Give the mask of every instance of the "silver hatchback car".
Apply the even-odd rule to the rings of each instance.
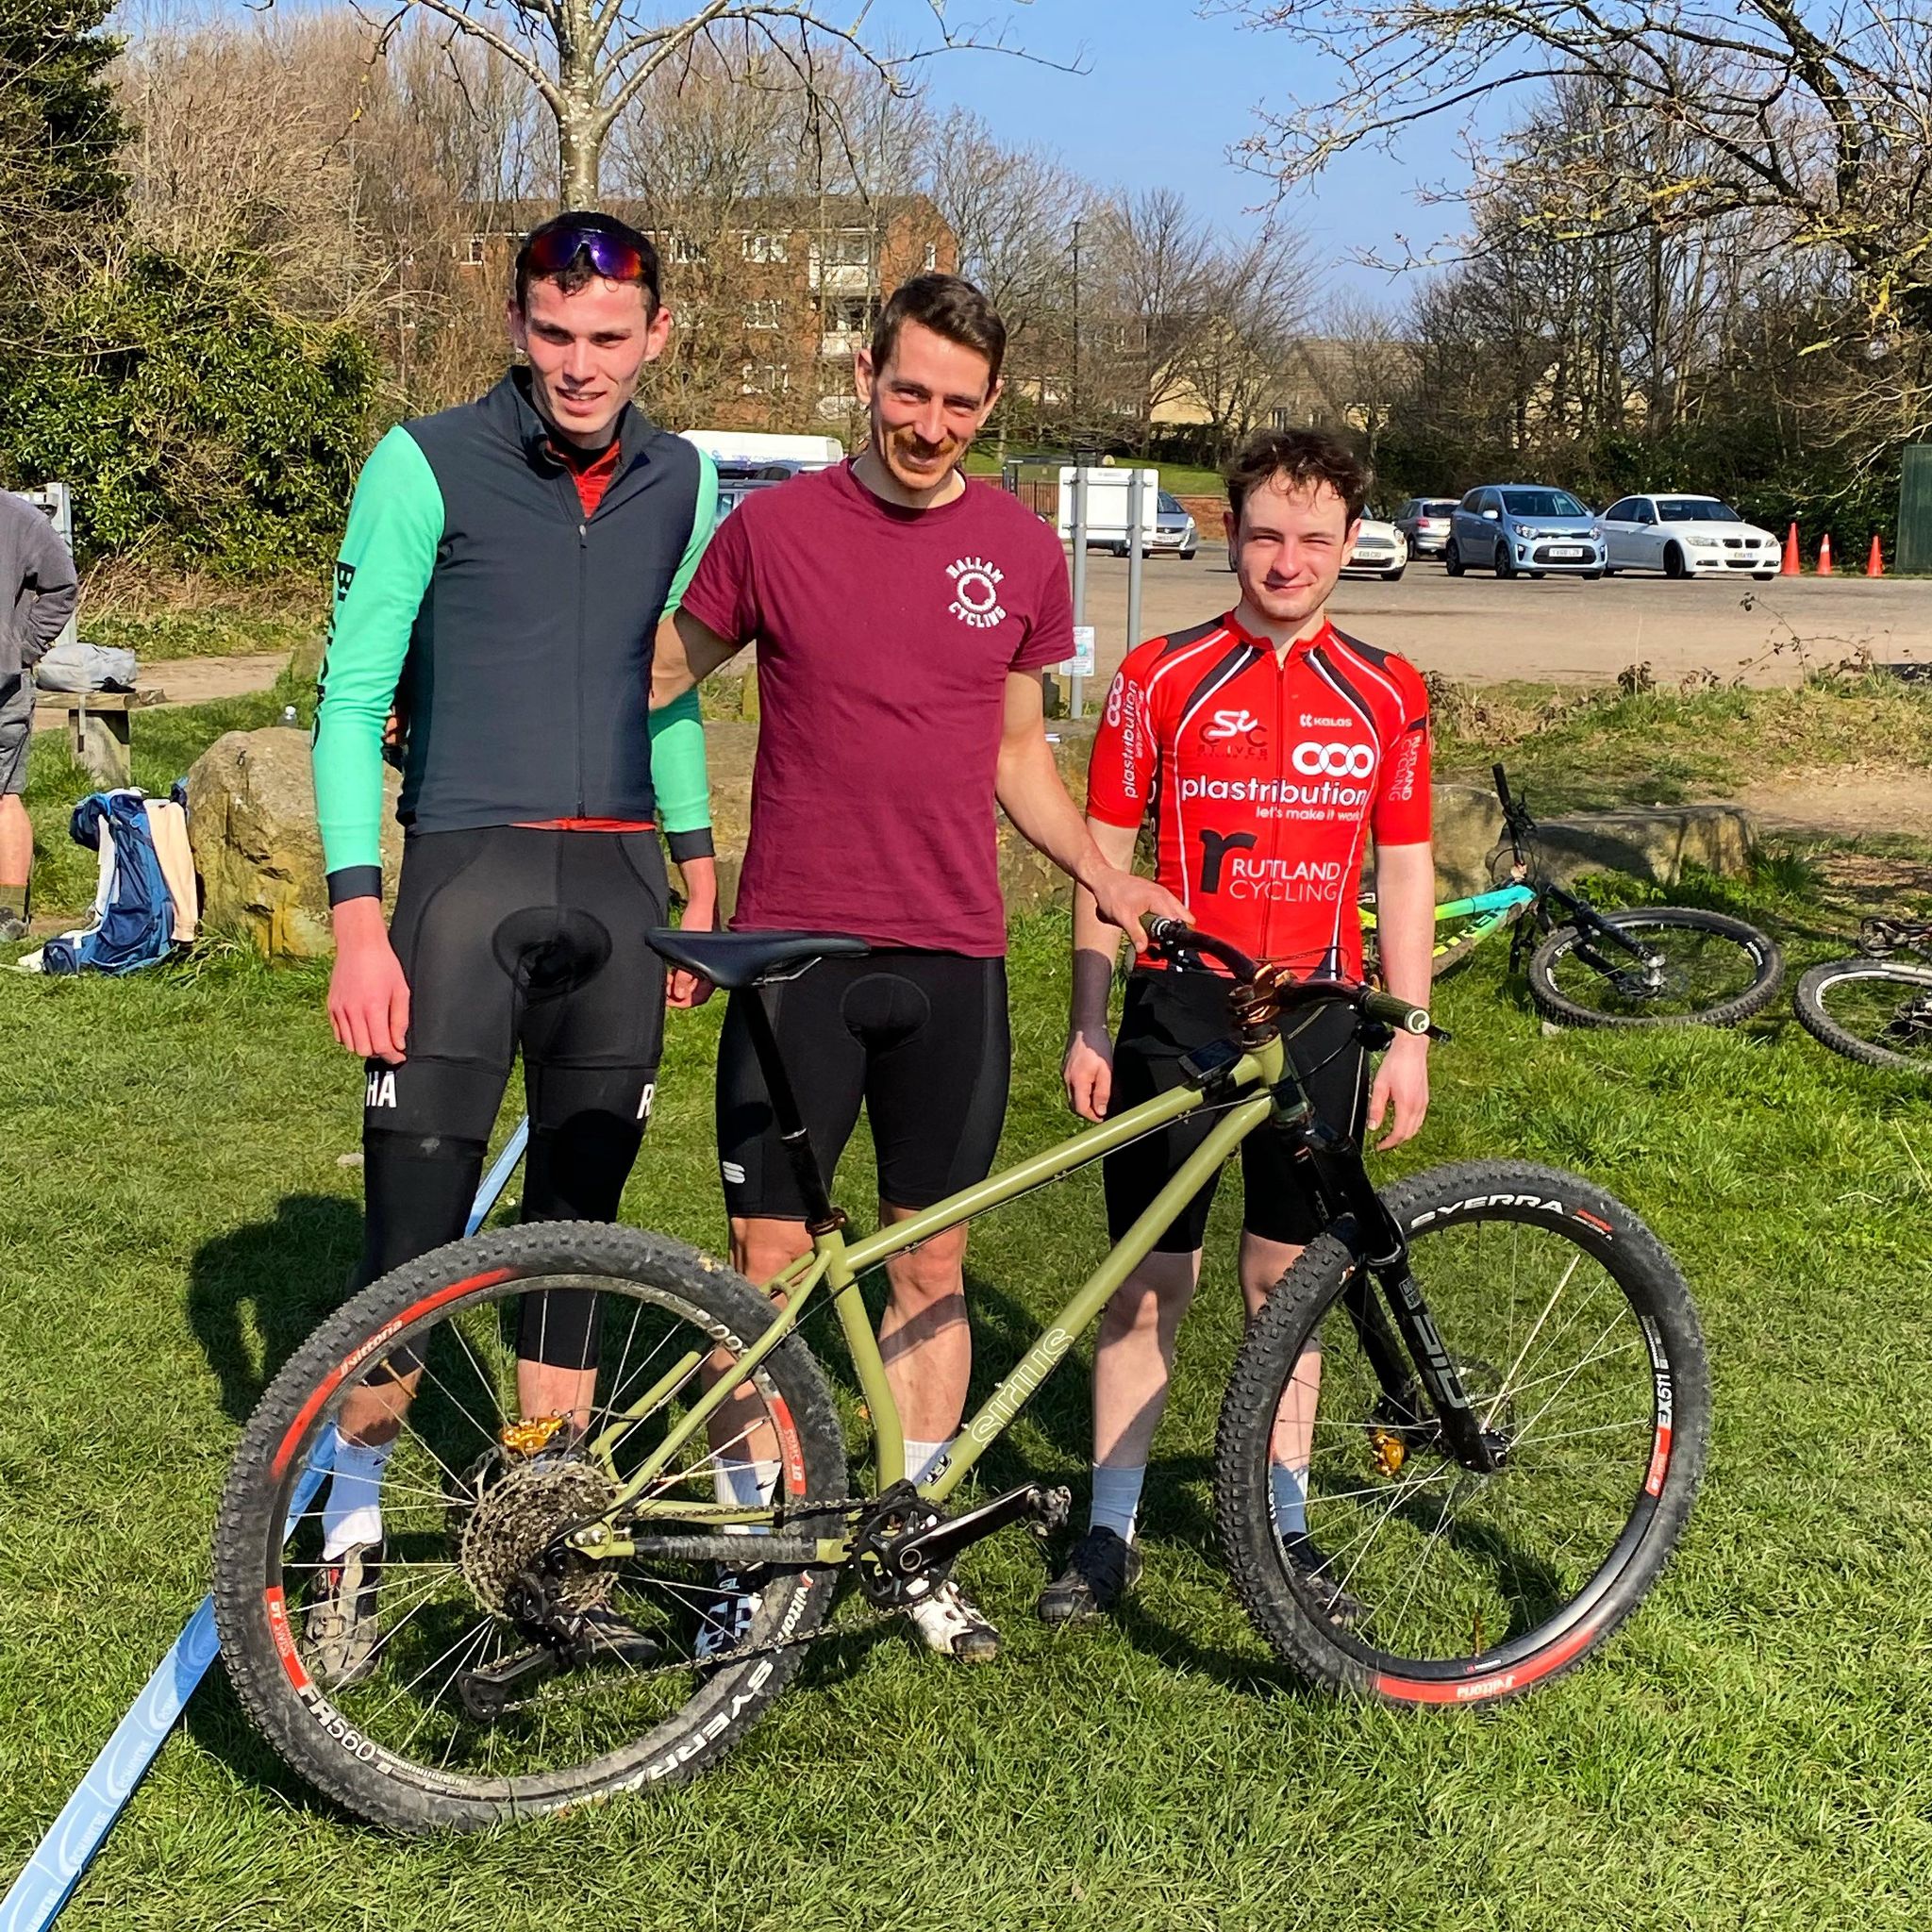
[[[1444,556],[1445,574],[1458,577],[1469,567],[1492,568],[1500,577],[1572,575],[1596,580],[1604,575],[1607,558],[1601,525],[1586,506],[1565,491],[1547,486],[1513,484],[1482,487],[1469,492],[1456,509]]]

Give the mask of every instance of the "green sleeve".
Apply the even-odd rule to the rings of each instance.
[[[694,689],[649,716],[652,780],[659,819],[675,860],[711,856],[712,846],[704,732],[698,694]],[[700,452],[700,475],[691,532],[665,604],[666,616],[677,610],[703,555],[715,524],[718,480],[713,458]]]
[[[711,537],[717,519],[718,477],[715,464],[710,456],[699,451],[699,480],[691,531],[663,609],[667,617],[678,609]]]
[[[382,738],[443,531],[444,508],[436,476],[419,444],[400,426],[391,430],[371,454],[358,478],[335,574],[334,602],[320,681],[313,750],[314,782],[331,902],[379,894],[383,774]]]

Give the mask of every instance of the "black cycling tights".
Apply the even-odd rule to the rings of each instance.
[[[408,843],[391,937],[412,994],[404,1063],[367,1062],[364,1127],[366,1230],[361,1279],[365,1283],[460,1236],[481,1175],[488,1141],[517,1050],[522,1047],[531,1132],[521,1212],[524,1223],[563,1219],[613,1221],[648,1118],[662,1038],[663,965],[643,936],[665,920],[664,869],[656,835],[494,827],[412,837]],[[595,1296],[583,1291],[525,1295],[519,1312],[518,1355],[555,1366],[584,1369],[595,1365]]]

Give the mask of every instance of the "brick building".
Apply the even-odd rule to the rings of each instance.
[[[659,251],[665,296],[677,320],[673,347],[653,381],[653,411],[673,425],[847,432],[855,413],[852,358],[868,341],[883,299],[905,279],[924,270],[958,271],[958,241],[933,203],[924,196],[800,196],[751,197],[674,217],[641,204],[613,199],[608,209],[651,235]],[[478,208],[476,226],[458,247],[458,266],[475,275],[484,299],[493,303],[508,282],[515,247],[523,235],[555,210],[549,205],[525,201]]]

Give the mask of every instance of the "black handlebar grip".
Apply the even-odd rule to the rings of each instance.
[[[1364,993],[1360,1009],[1366,1017],[1383,1023],[1400,1031],[1417,1035],[1428,1035],[1431,1024],[1428,1010],[1386,992],[1370,990]]]

